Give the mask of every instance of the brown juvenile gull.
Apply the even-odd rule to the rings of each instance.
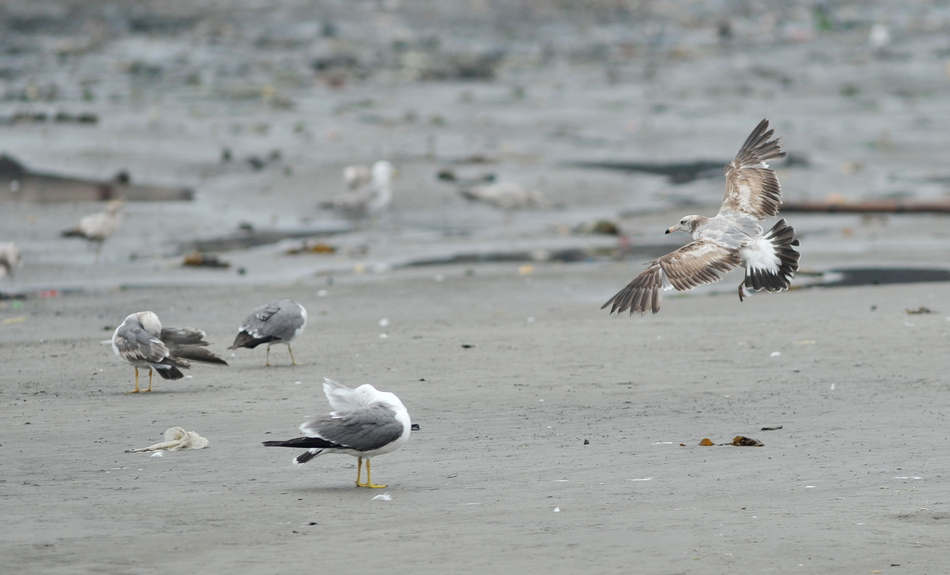
[[[82,237],[96,246],[96,255],[98,259],[104,241],[115,233],[120,227],[122,215],[120,211],[123,206],[123,200],[113,200],[107,206],[107,210],[84,216],[77,225],[62,232],[62,237]]]
[[[15,243],[11,242],[0,242],[0,281],[8,275],[12,284],[15,273],[22,263],[20,252]]]
[[[241,325],[233,344],[228,349],[236,349],[242,347],[253,349],[259,345],[267,343],[267,351],[265,365],[269,365],[269,354],[270,346],[277,343],[287,345],[292,361],[292,365],[300,365],[295,361],[290,344],[291,341],[303,332],[307,321],[307,312],[303,306],[292,300],[286,299],[279,301],[273,301],[254,309]]]
[[[793,228],[782,218],[765,234],[757,222],[777,215],[781,202],[781,188],[775,172],[768,167],[767,160],[784,157],[777,139],[769,141],[773,132],[764,118],[749,136],[733,161],[724,168],[727,182],[725,197],[718,214],[713,218],[697,215],[686,216],[665,232],[685,231],[695,240],[679,249],[647,264],[648,268],[604,304],[601,309],[611,306],[611,312],[659,312],[662,292],[672,289],[682,291],[721,280],[721,275],[740,265],[745,268],[745,278],[738,288],[740,301],[746,296],[743,288],[775,292],[787,289],[797,270],[800,254],[792,248],[800,245]]]
[[[263,445],[308,449],[293,459],[294,465],[300,465],[322,454],[333,453],[347,454],[358,458],[358,472],[356,482],[357,487],[382,488],[387,486],[372,484],[370,474],[370,458],[392,452],[408,441],[411,429],[410,417],[403,403],[393,393],[377,391],[371,384],[364,384],[354,389],[350,389],[335,381],[325,378],[323,387],[325,395],[334,411],[329,414],[304,423],[299,427],[305,436],[283,441],[266,441]],[[364,459],[366,466],[366,483],[360,483],[361,470]]]
[[[372,168],[371,182],[361,188],[337,197],[329,201],[320,204],[321,209],[331,209],[350,219],[360,219],[386,208],[391,204],[393,192],[391,182],[396,173],[394,166],[388,161],[383,160],[375,163]]]
[[[227,366],[227,362],[204,348],[210,344],[204,340],[206,333],[194,328],[163,328],[157,315],[149,310],[130,314],[115,331],[112,338],[112,347],[115,354],[119,359],[135,367],[135,389],[130,393],[139,393],[138,372],[139,368],[149,368],[149,388],[143,391],[152,391],[152,372],[153,368],[164,379],[181,379],[183,375],[179,368],[186,369],[192,367],[188,360]]]

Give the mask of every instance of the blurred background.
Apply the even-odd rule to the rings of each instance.
[[[776,164],[788,208],[783,214],[802,236],[802,271],[818,274],[842,265],[946,267],[950,238],[945,212],[950,211],[950,1],[794,1],[504,0],[177,1],[22,0],[0,2],[0,240],[16,244],[0,292],[15,297],[134,286],[268,284],[392,273],[396,270],[503,263],[529,274],[532,265],[629,265],[633,274],[643,262],[687,241],[662,234],[685,213],[715,214],[724,192],[723,168],[761,118],[769,117],[789,156]],[[347,184],[345,169],[385,160],[396,168],[390,181]],[[621,286],[609,285],[604,300]]]

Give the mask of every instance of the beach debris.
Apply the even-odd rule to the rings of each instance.
[[[374,501],[378,500],[383,501],[388,501],[392,500],[392,498],[388,493],[384,493],[375,496],[371,499]]]
[[[161,452],[156,452],[152,454],[151,457],[156,458],[156,457],[160,458],[163,457],[163,453]]]
[[[653,477],[647,477],[645,478],[638,478],[628,479],[628,481],[637,482],[642,482],[649,481],[653,480]]]
[[[467,349],[474,348],[475,346],[471,344],[462,344],[461,347],[465,349]]]
[[[762,431],[772,431],[779,430],[783,429],[783,426],[772,426],[770,427],[763,427],[759,430]]]
[[[580,234],[588,234],[611,235],[615,236],[620,235],[620,229],[618,224],[613,221],[605,219],[600,219],[592,222],[583,223],[575,227],[573,231]]]
[[[413,431],[419,431],[420,429],[420,425],[417,423],[412,423],[410,427],[410,430]]]
[[[733,438],[731,445],[738,446],[751,446],[760,447],[765,445],[760,441],[755,439],[742,436],[737,436]]]
[[[560,508],[559,507],[555,507],[553,511],[553,512],[558,513],[560,512]]]
[[[380,327],[385,327],[389,326],[390,323],[388,319],[387,318],[383,318],[378,322]]]
[[[517,272],[521,275],[527,275],[533,273],[534,269],[534,266],[530,264],[525,264],[521,266],[520,266]]]
[[[711,446],[716,445],[708,438],[704,438],[700,441],[699,445],[702,446]]]
[[[164,442],[158,443],[144,448],[130,449],[125,452],[130,453],[160,451],[177,451],[207,448],[210,444],[209,440],[201,436],[196,431],[187,431],[181,427],[174,427],[167,429],[164,433]]]
[[[920,314],[928,314],[937,313],[929,308],[924,306],[920,306],[917,310],[911,309],[907,309],[905,310],[907,314],[915,315]]]
[[[185,256],[182,265],[188,267],[202,267],[217,268],[221,269],[230,267],[230,263],[219,259],[218,256],[211,254],[207,254],[197,251],[193,251]]]
[[[770,357],[779,357],[781,354],[781,352],[777,351],[773,351],[775,352],[771,352]]]
[[[304,243],[296,247],[289,248],[285,253],[289,255],[295,255],[303,253],[326,254],[331,254],[337,251],[336,247],[327,243],[319,241],[305,241]]]

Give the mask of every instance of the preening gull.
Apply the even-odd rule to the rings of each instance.
[[[372,385],[364,384],[354,389],[350,389],[335,381],[325,378],[323,388],[333,412],[304,423],[299,428],[306,436],[283,441],[266,441],[263,445],[308,449],[293,460],[294,465],[300,465],[322,454],[340,453],[358,457],[358,470],[356,482],[357,487],[382,488],[387,486],[372,484],[370,474],[370,458],[392,452],[408,441],[411,429],[410,417],[404,405],[393,393],[377,391]],[[360,481],[362,465],[365,459],[366,467],[366,483]]]
[[[144,391],[152,391],[152,372],[153,368],[164,379],[181,379],[183,375],[179,368],[186,369],[192,367],[188,360],[227,366],[227,362],[205,348],[210,344],[204,340],[206,333],[194,328],[163,328],[157,315],[149,310],[130,314],[115,331],[112,338],[112,347],[115,354],[119,359],[135,367],[135,388],[131,393],[139,393],[138,376],[138,368],[149,368],[149,387]]]
[[[304,331],[307,320],[307,312],[303,306],[292,300],[286,299],[279,301],[273,301],[254,309],[241,325],[233,344],[228,349],[236,349],[242,347],[253,349],[259,345],[267,343],[267,351],[265,365],[269,365],[269,354],[270,346],[278,343],[287,345],[293,365],[300,365],[295,360],[289,343]]]
[[[372,168],[372,174],[370,183],[361,188],[337,197],[332,200],[319,204],[322,209],[331,209],[351,219],[360,219],[386,208],[391,204],[393,191],[391,182],[396,173],[394,166],[388,161],[383,160],[375,163]]]
[[[18,268],[21,266],[22,260],[20,252],[15,243],[11,242],[0,242],[0,281],[6,276],[9,276],[11,283]]]
[[[665,232],[685,231],[695,240],[679,249],[647,264],[648,268],[602,306],[611,306],[611,312],[659,312],[662,292],[674,289],[682,291],[721,280],[721,275],[740,265],[745,268],[745,277],[739,288],[740,302],[746,297],[743,288],[773,292],[787,289],[797,270],[800,254],[792,248],[800,245],[793,228],[782,218],[765,234],[757,222],[777,215],[782,202],[780,185],[775,172],[766,164],[767,160],[784,157],[777,139],[769,141],[772,134],[768,120],[764,118],[749,136],[733,161],[724,168],[727,182],[725,197],[718,214],[713,218],[697,215],[686,216]]]
[[[84,216],[76,226],[63,231],[61,235],[65,237],[82,237],[96,246],[96,253],[98,258],[103,242],[115,233],[120,227],[122,215],[120,211],[124,203],[122,199],[110,201],[105,211],[91,214]]]

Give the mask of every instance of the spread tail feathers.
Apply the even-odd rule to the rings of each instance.
[[[792,248],[801,244],[795,236],[794,228],[781,219],[773,227],[764,238],[772,245],[775,256],[778,260],[778,269],[771,269],[751,266],[747,269],[744,283],[745,287],[755,290],[765,290],[770,292],[781,291],[788,288],[798,269],[799,265],[800,253]]]

